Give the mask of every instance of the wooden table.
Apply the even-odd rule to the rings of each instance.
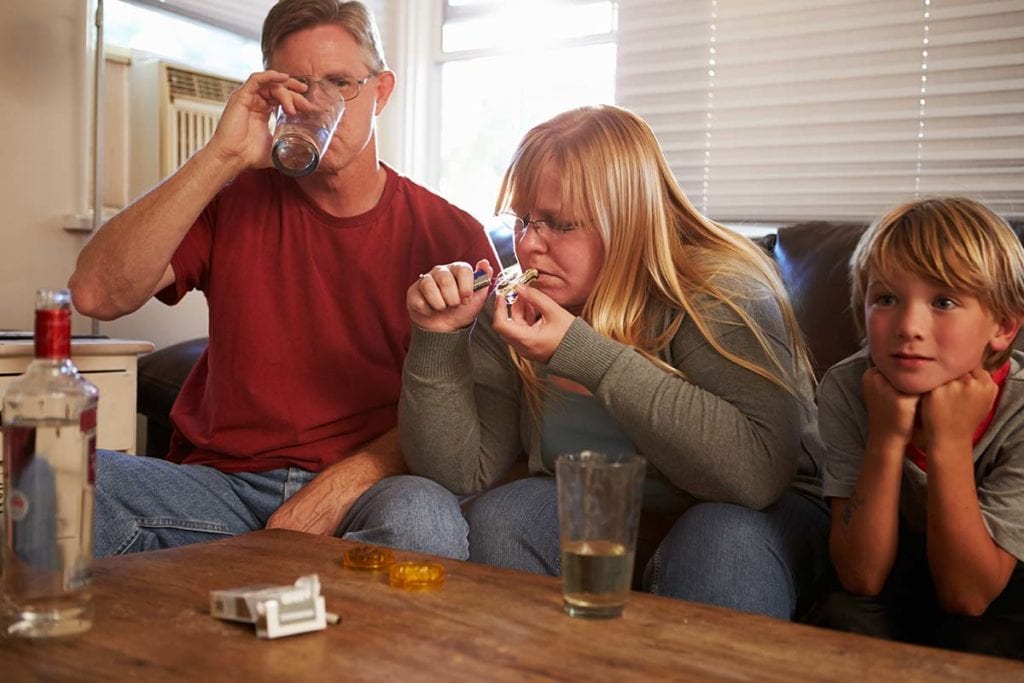
[[[96,621],[91,632],[70,640],[42,642],[0,639],[0,678],[4,681],[231,681],[532,681],[741,680],[762,681],[1023,681],[1024,663],[898,644],[637,593],[632,594],[623,618],[604,621],[577,620],[562,613],[559,580],[447,560],[445,587],[435,592],[408,592],[389,587],[383,575],[343,569],[341,559],[350,542],[275,529],[183,548],[99,560],[95,566]],[[287,584],[312,571],[319,574],[328,609],[342,615],[342,623],[322,631],[272,640],[256,639],[252,625],[225,622],[209,616],[209,590],[262,583]],[[399,560],[417,557],[412,553],[397,552]]]

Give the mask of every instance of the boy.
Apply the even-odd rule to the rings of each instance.
[[[820,430],[828,451],[823,492],[831,501],[830,553],[841,588],[823,599],[816,622],[825,626],[949,648],[1024,658],[1024,445],[1024,355],[1011,347],[1024,319],[1024,248],[1007,224],[981,204],[960,197],[914,202],[887,213],[864,234],[851,259],[852,307],[867,348],[829,369],[818,391]]]

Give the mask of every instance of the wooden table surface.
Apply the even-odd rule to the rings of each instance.
[[[445,587],[433,592],[409,592],[389,587],[383,574],[346,570],[340,562],[349,542],[276,529],[183,548],[103,559],[95,563],[94,584],[97,615],[91,632],[75,638],[37,642],[0,638],[0,679],[4,681],[260,681],[557,681],[717,680],[740,681],[1023,681],[1024,663],[904,645],[813,628],[634,592],[621,619],[591,621],[571,618],[562,612],[559,580],[448,560]],[[319,574],[328,610],[341,614],[343,622],[326,630],[273,640],[256,639],[253,625],[226,622],[209,616],[209,591],[264,583],[286,585],[313,571]],[[415,559],[415,553],[396,552],[397,559]]]

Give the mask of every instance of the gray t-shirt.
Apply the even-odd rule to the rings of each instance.
[[[661,477],[693,499],[732,502],[759,509],[776,501],[790,485],[820,496],[820,471],[815,461],[821,455],[810,376],[799,377],[800,396],[720,356],[688,318],[683,322],[661,359],[682,371],[685,379],[669,373],[631,347],[602,336],[581,319],[575,319],[550,361],[537,370],[570,379],[586,387],[648,461],[650,475]],[[457,494],[474,494],[493,485],[522,453],[527,452],[531,473],[553,474],[543,461],[536,418],[529,414],[508,348],[492,329],[492,302],[487,303],[474,327],[450,333],[432,333],[414,327],[404,370],[398,421],[402,448],[411,472],[434,479]],[[769,290],[755,279],[744,276],[726,282],[735,299],[763,329],[777,355],[792,373],[793,360],[779,306]],[[772,366],[752,333],[724,306],[698,301],[706,307],[712,329],[727,349],[764,367]],[[655,335],[673,319],[669,310]]]
[[[989,533],[996,543],[1019,560],[1024,560],[1024,354],[1016,350],[1010,360],[1011,366],[992,422],[973,448],[975,482],[982,516]],[[862,375],[871,366],[867,352],[862,350],[832,367],[825,375],[818,390],[820,430],[826,449],[826,462],[823,489],[825,497],[847,498],[851,496],[860,473],[867,436],[867,414],[862,391]],[[908,458],[904,460],[900,499],[900,513],[903,521],[911,530],[924,531],[926,527],[927,474]]]

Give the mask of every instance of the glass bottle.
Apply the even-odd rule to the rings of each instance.
[[[80,376],[70,357],[71,296],[69,290],[39,290],[37,294],[34,344],[35,357],[24,374],[8,387],[3,398],[3,483],[6,496],[3,553],[3,598],[9,634],[32,637],[61,636],[89,630],[92,620],[91,577],[94,469],[98,392],[95,386]]]

